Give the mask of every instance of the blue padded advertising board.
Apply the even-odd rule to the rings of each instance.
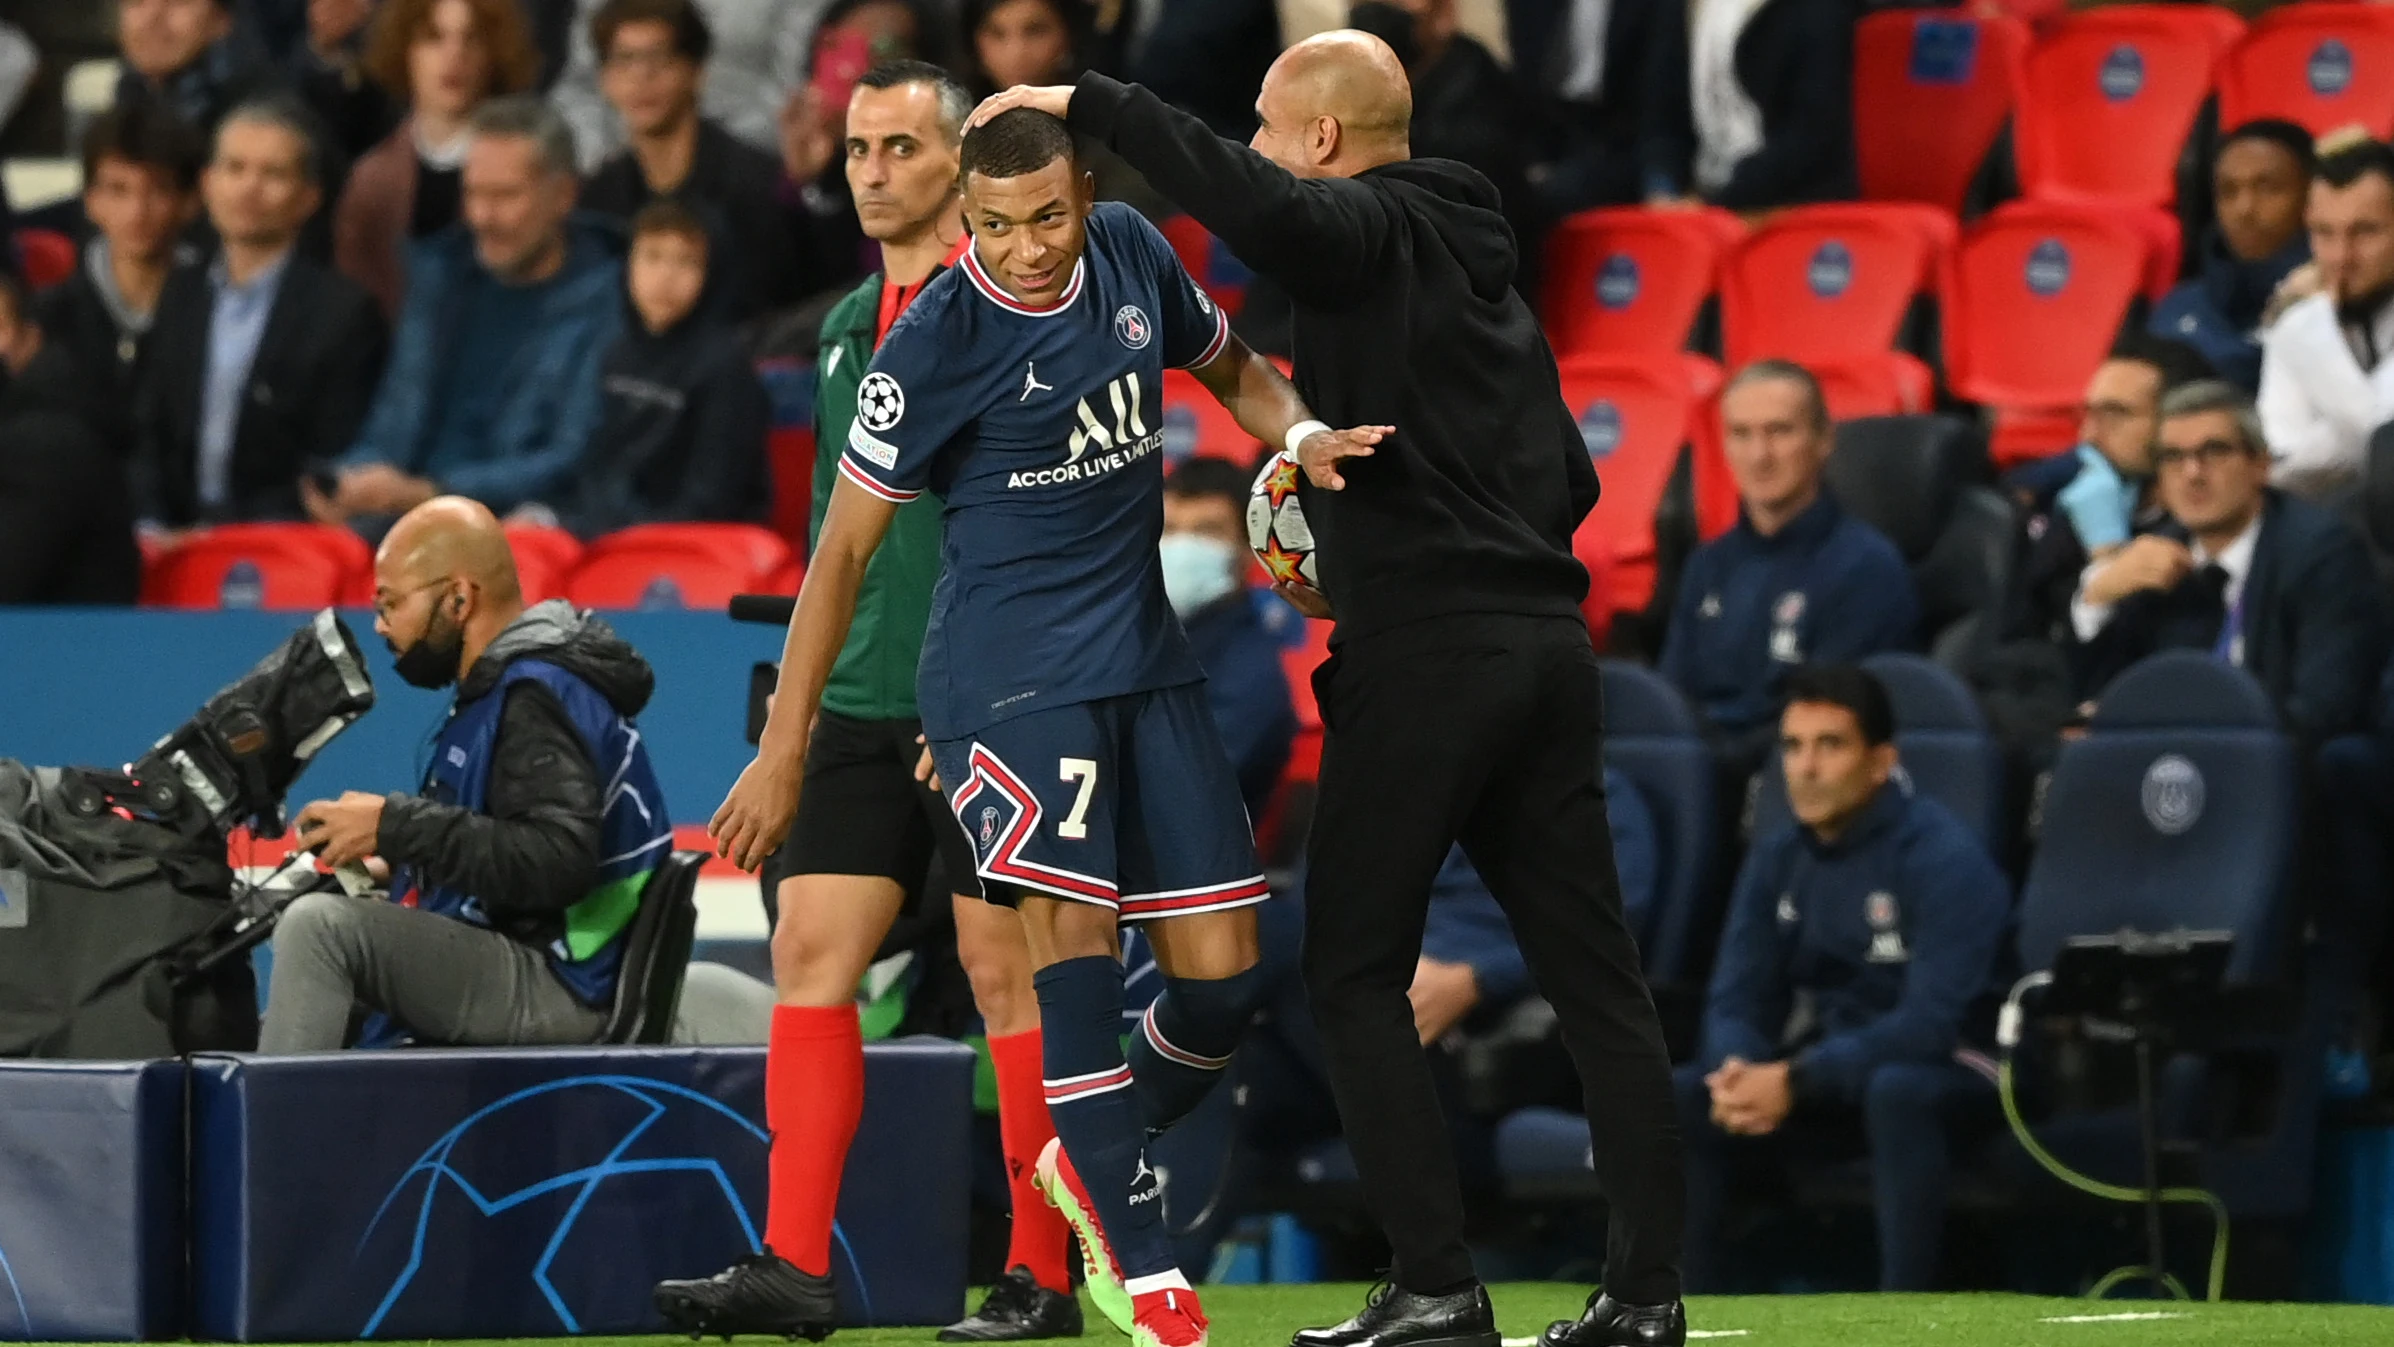
[[[0,1340],[119,1340],[179,1336],[183,1279],[183,1066],[172,1060],[149,1062],[0,1061]]]

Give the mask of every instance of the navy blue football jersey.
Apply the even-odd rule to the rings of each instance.
[[[857,415],[840,464],[842,475],[879,498],[902,503],[929,489],[945,502],[944,570],[936,588],[918,676],[920,717],[932,738],[957,738],[1032,711],[1194,682],[1203,676],[1165,595],[1158,553],[1162,515],[1162,375],[1165,367],[1195,367],[1213,360],[1229,340],[1228,322],[1185,272],[1161,233],[1129,207],[1101,203],[1088,220],[1087,245],[1055,306],[1031,310],[1004,293],[968,248],[959,264],[934,280],[887,335],[859,388]]]

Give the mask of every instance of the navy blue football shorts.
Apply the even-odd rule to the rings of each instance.
[[[983,894],[988,900],[1011,906],[1022,891],[1108,907],[1127,923],[1253,905],[1270,897],[1236,779],[1200,682],[1176,687],[1048,708],[992,725],[967,738],[934,741],[930,747],[951,807],[974,849]]]

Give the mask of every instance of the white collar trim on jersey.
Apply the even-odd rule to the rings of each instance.
[[[962,268],[976,289],[987,299],[1008,312],[1024,316],[1043,318],[1060,314],[1070,309],[1077,300],[1084,287],[1087,258],[1086,251],[1076,260],[1074,270],[1060,299],[1052,307],[1036,308],[1025,305],[1004,291],[986,272],[978,260],[976,251],[968,246],[962,254]]]

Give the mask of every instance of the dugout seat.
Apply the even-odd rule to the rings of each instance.
[[[1719,833],[1714,796],[1714,767],[1696,715],[1676,688],[1651,669],[1620,660],[1602,660],[1605,765],[1624,773],[1644,795],[1657,825],[1658,873],[1650,929],[1637,932],[1648,980],[1659,986],[1700,987],[1708,973],[1723,897],[1712,882]]]
[[[1934,208],[1907,203],[1802,206],[1779,213],[1737,245],[1725,261],[1720,289],[1725,364],[1733,370],[1763,356],[1803,362],[1854,360],[1881,355],[1900,346],[1916,302],[1940,296],[1958,234],[1952,215]]]
[[[1857,160],[1863,195],[1870,200],[1921,202],[1955,213],[1964,209],[1971,185],[2018,103],[2030,41],[2029,27],[2015,18],[1965,16],[1954,10],[1871,13],[1857,24],[1854,60],[1854,122]]]
[[[1949,668],[1917,655],[1889,652],[1862,662],[1886,687],[1894,711],[1900,768],[1914,789],[1947,808],[2001,860],[2007,835],[2004,825],[2004,771],[2001,751],[1969,686]],[[1793,820],[1783,776],[1774,757],[1756,794],[1753,834],[1758,839]]]
[[[2320,950],[2297,948],[2292,872],[2300,829],[2296,754],[2264,689],[2246,672],[2194,651],[2168,651],[2137,663],[2104,688],[2086,738],[2064,745],[2042,806],[2045,820],[2018,911],[2017,954],[2023,970],[2049,969],[2066,938],[2120,932],[2223,931],[2236,940],[2225,978],[2230,989],[2281,986],[2293,989],[2287,1026],[2255,1025],[2249,1038],[2200,1058],[2175,1060],[2164,1073],[2165,1112],[2199,1133],[2172,1137],[2171,1149],[2191,1157],[2195,1182],[2217,1193],[2237,1217],[2297,1217],[2309,1208],[2326,1042],[2347,1011],[2319,971]],[[2087,1129],[2040,1124],[2038,1133],[2069,1160],[2068,1146],[2111,1135],[2113,1156],[2135,1156],[2133,1121],[2118,1112],[2081,1119]],[[2096,1177],[2134,1183],[2131,1165]]]
[[[2128,4],[2074,13],[2035,45],[2028,55],[2015,132],[2019,179],[2028,195],[2046,197],[2107,197],[2167,208],[2176,201],[2179,161],[2212,87],[2216,69],[2243,32],[2243,23],[2227,10],[2207,5]]]
[[[2218,930],[2236,937],[2231,980],[2256,982],[2275,967],[2285,933],[2289,867],[2296,838],[2297,759],[2268,696],[2250,675],[2199,652],[2168,651],[2138,662],[2101,691],[2087,736],[2062,748],[2043,806],[2043,825],[2019,913],[2019,951],[2024,969],[2048,968],[2068,935],[2118,931]]]
[[[1619,206],[1576,213],[1559,224],[1547,240],[1540,315],[1551,345],[1558,355],[1589,353],[1670,353],[1686,348],[1707,300],[1714,295],[1724,258],[1744,232],[1736,216],[1716,209],[1664,210]]]
[[[1831,360],[1806,361],[1805,366],[1820,384],[1831,420],[1841,422],[1855,418],[1929,413],[1935,406],[1935,375],[1919,358],[1900,351],[1886,352]]]
[[[365,542],[350,531],[316,524],[264,523],[219,526],[195,533],[151,559],[145,567],[142,597],[144,605],[175,608],[305,610],[356,602],[371,592],[372,553]]]
[[[2316,136],[2356,123],[2380,139],[2394,131],[2394,14],[2378,4],[2314,2],[2288,5],[2265,12],[2228,56],[2219,76],[2219,125],[2229,129],[2259,118],[2280,118],[2300,124]]]
[[[1195,375],[1185,370],[1167,369],[1164,374],[1159,408],[1148,413],[1159,418],[1167,471],[1192,457],[1218,458],[1248,469],[1257,463],[1262,445],[1239,425],[1234,415],[1209,393]]]
[[[2065,412],[2071,437],[2086,382],[2128,320],[2146,274],[2150,248],[2145,238],[2103,209],[2040,203],[2035,208],[2002,211],[1971,228],[1961,247],[1943,326],[1945,372],[1951,392],[1997,413],[1993,453],[1999,467],[2058,447],[2046,441],[2060,422],[2023,420],[2024,414]],[[2045,426],[2042,434],[2023,436],[2006,425]]]
[[[1965,672],[1992,639],[2008,589],[2015,541],[2012,504],[1987,483],[1991,475],[1982,443],[1972,427],[1951,417],[1884,417],[1840,423],[1826,472],[1829,488],[1843,507],[1890,539],[1910,566],[1920,606],[1924,646],[1938,663]]]
[[[600,1042],[610,1044],[659,1044],[669,1042],[694,939],[696,921],[695,890],[707,853],[675,850],[647,879],[626,936],[615,997]]]
[[[1674,353],[1639,355],[1578,355],[1558,361],[1563,398],[1574,417],[1603,486],[1598,502],[1579,528],[1574,549],[1602,546],[1610,551],[1609,601],[1616,612],[1642,611],[1655,592],[1658,558],[1656,516],[1678,465],[1701,433],[1709,402],[1691,386],[1689,359]]]

